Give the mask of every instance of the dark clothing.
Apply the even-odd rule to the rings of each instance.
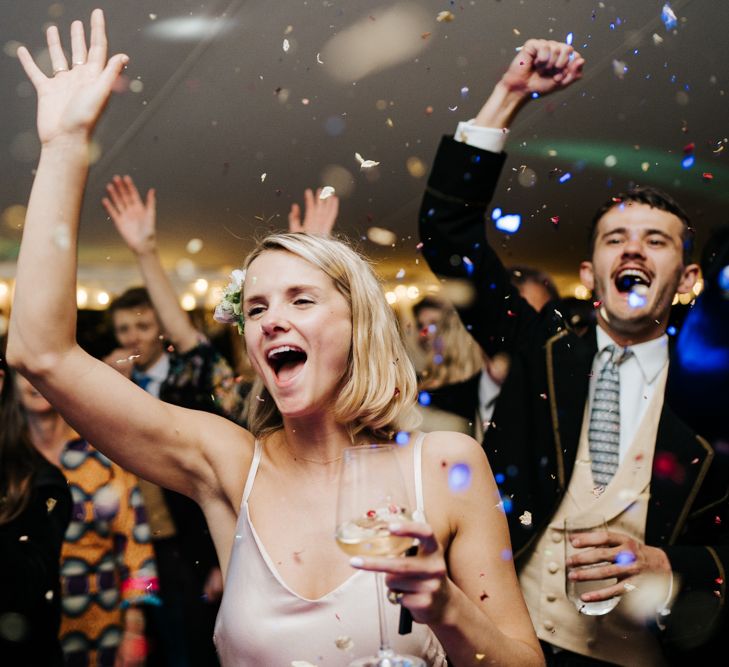
[[[512,502],[507,515],[517,568],[521,558],[547,525],[562,500],[573,472],[594,356],[597,350],[595,325],[590,325],[582,338],[573,332],[551,306],[537,313],[519,296],[496,253],[487,243],[484,217],[506,156],[494,154],[445,138],[442,142],[428,182],[419,217],[423,253],[434,273],[467,281],[474,285],[475,301],[459,311],[464,324],[488,355],[508,351],[513,362],[483,444],[494,473],[506,473],[499,491]],[[675,415],[669,393],[665,396],[657,436],[645,538],[647,544],[663,548],[683,584],[662,639],[675,645],[666,653],[676,657],[678,647],[689,648],[705,640],[724,611],[725,573],[729,560],[729,538],[726,522],[714,520],[726,508],[729,485],[729,461]],[[531,525],[523,525],[518,518],[527,510],[533,515]],[[453,266],[452,256],[469,259]]]
[[[28,504],[22,513],[10,522],[0,525],[0,663],[6,667],[53,667],[64,665],[58,635],[60,623],[60,594],[59,569],[61,548],[71,516],[72,500],[66,481],[60,470],[40,456]]]
[[[481,370],[479,372],[463,381],[441,386],[434,389],[426,389],[430,399],[429,405],[471,421],[475,419],[478,407],[478,393]]]

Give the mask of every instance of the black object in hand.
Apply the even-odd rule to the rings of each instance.
[[[413,618],[411,612],[405,607],[401,605],[399,621],[398,634],[403,635],[410,634],[412,631]],[[418,548],[417,545],[413,545],[405,552],[404,556],[416,556]]]

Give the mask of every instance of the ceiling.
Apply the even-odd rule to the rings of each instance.
[[[301,200],[304,187],[334,185],[341,196],[340,232],[358,241],[389,281],[428,280],[417,251],[416,215],[428,168],[441,134],[452,133],[458,120],[472,117],[519,45],[530,35],[564,40],[569,32],[587,61],[583,80],[562,94],[530,103],[515,124],[509,143],[509,160],[494,202],[506,212],[522,214],[521,230],[509,237],[492,228],[490,235],[507,263],[535,264],[553,273],[565,291],[575,279],[592,211],[609,196],[632,182],[659,185],[675,194],[695,220],[699,245],[713,227],[727,221],[729,170],[727,159],[729,63],[724,48],[729,7],[725,0],[677,0],[671,3],[678,26],[669,31],[661,19],[663,0],[605,0],[425,0],[396,2],[355,0],[244,1],[232,0],[38,1],[2,2],[0,77],[4,87],[0,141],[2,177],[0,181],[0,278],[11,278],[22,225],[22,206],[27,200],[38,151],[34,130],[35,97],[13,53],[18,43],[26,44],[49,70],[42,29],[56,22],[65,37],[72,18],[87,17],[94,5],[105,8],[112,52],[125,51],[131,58],[125,83],[114,97],[96,132],[97,149],[84,207],[80,255],[82,280],[116,291],[137,280],[131,257],[98,204],[105,184],[114,173],[130,173],[142,189],[157,187],[162,257],[181,287],[200,274],[214,280],[240,264],[254,237],[285,226],[290,203]],[[395,246],[379,246],[366,237],[371,227],[387,228],[397,236]],[[354,153],[381,164],[361,171]],[[685,170],[680,164],[693,143],[694,166]],[[187,242],[200,238],[203,248],[192,255]],[[441,11],[453,12],[450,23],[435,20]],[[562,184],[558,176],[566,171],[573,176]]]

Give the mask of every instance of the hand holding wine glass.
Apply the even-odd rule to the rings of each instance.
[[[348,554],[353,556],[352,564],[361,563],[361,568],[375,570],[380,632],[380,647],[377,655],[359,659],[350,664],[354,667],[425,667],[425,663],[417,657],[397,655],[390,647],[384,605],[384,568],[371,567],[372,563],[414,560],[399,557],[414,543],[414,536],[403,528],[411,525],[412,516],[405,486],[394,445],[368,445],[348,448],[344,451],[338,498],[336,539],[340,547]]]

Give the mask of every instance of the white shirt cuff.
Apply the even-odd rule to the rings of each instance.
[[[502,129],[479,126],[473,124],[473,119],[466,122],[459,122],[454,137],[456,141],[462,142],[474,147],[489,151],[495,153],[499,153],[503,151],[509,132],[506,128]]]

